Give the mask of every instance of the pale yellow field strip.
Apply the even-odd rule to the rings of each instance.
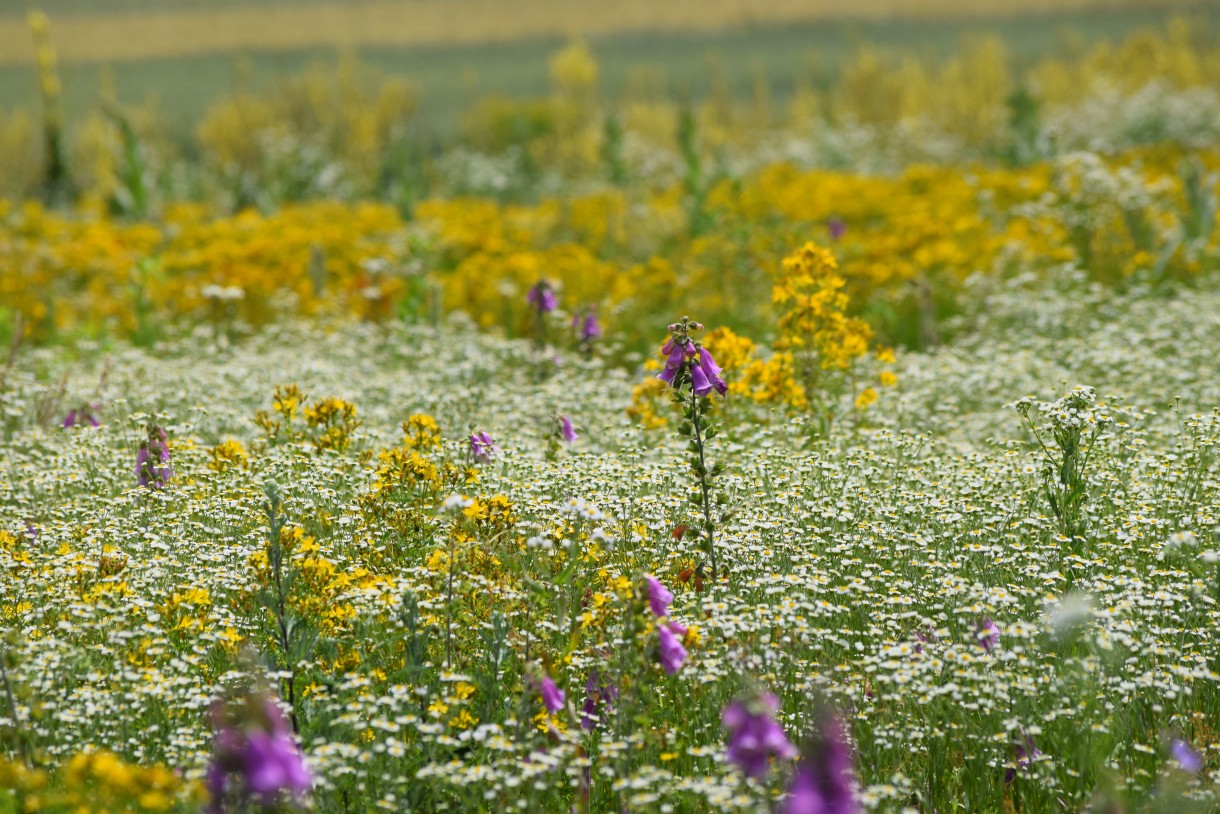
[[[662,0],[423,0],[374,0],[318,5],[96,13],[63,14],[51,20],[52,38],[62,62],[116,62],[234,51],[284,51],[318,47],[444,45],[508,42],[541,37],[597,36],[630,31],[712,31],[748,25],[777,24],[847,18],[872,19],[899,17],[991,17],[1073,10],[1109,11],[1154,5],[1170,8],[1185,5],[1169,0],[1009,0]],[[0,64],[29,63],[34,56],[25,17],[0,16]]]

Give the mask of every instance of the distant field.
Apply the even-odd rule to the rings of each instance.
[[[1110,2],[1119,10],[1100,11],[1095,0],[1072,0],[1076,10],[1001,17],[1001,4],[987,0],[923,3],[869,0],[853,4],[863,18],[831,18],[850,7],[841,0],[812,4],[781,0],[760,1],[749,24],[730,25],[733,13],[742,20],[742,0],[714,0],[698,5],[708,13],[698,20],[695,4],[683,0],[667,5],[670,24],[648,31],[616,29],[612,13],[573,3],[562,6],[581,11],[547,23],[531,15],[552,0],[523,0],[513,3],[478,0],[406,0],[401,8],[428,11],[431,28],[387,29],[370,42],[334,32],[334,43],[291,48],[287,31],[267,32],[269,23],[251,27],[250,42],[263,35],[279,44],[207,51],[187,45],[174,52],[171,39],[149,43],[150,29],[135,27],[140,20],[194,20],[200,37],[212,36],[237,11],[228,0],[214,0],[204,12],[198,0],[59,0],[42,4],[52,16],[52,36],[60,51],[68,116],[76,119],[96,106],[103,71],[110,71],[122,102],[142,103],[152,99],[166,119],[184,132],[192,128],[208,105],[243,82],[257,86],[321,60],[330,60],[339,49],[356,50],[367,64],[415,80],[420,94],[419,120],[425,128],[441,134],[451,132],[459,116],[478,95],[501,94],[517,97],[543,93],[547,86],[547,55],[577,31],[592,32],[590,44],[602,70],[602,87],[611,95],[621,92],[632,69],[643,64],[657,68],[668,78],[670,90],[697,95],[707,89],[711,60],[715,59],[728,81],[744,94],[760,72],[781,97],[801,73],[826,88],[835,81],[839,64],[863,42],[915,54],[950,52],[966,36],[984,31],[998,33],[1019,64],[1074,43],[1120,38],[1142,27],[1163,25],[1173,11],[1185,8],[1203,24],[1220,25],[1220,8],[1212,4]],[[30,46],[24,20],[10,10],[16,4],[7,0],[0,7],[0,55],[0,110],[37,105],[33,66],[15,60]],[[242,14],[312,18],[309,13],[337,14],[334,3],[287,4],[279,0],[243,4]],[[457,11],[441,20],[440,9],[486,7],[488,14],[469,24]],[[492,24],[509,8],[522,10],[515,29]],[[73,59],[74,48],[114,54],[94,61]],[[141,59],[130,58],[155,46],[176,55]],[[84,9],[125,9],[127,13],[103,20],[99,12],[79,13]],[[607,5],[643,14],[644,5],[635,0]],[[86,19],[105,22],[89,36],[79,25]],[[884,18],[885,13],[912,12],[917,5],[924,10],[919,16]],[[347,26],[363,25],[360,13],[341,16]],[[934,8],[958,10],[947,19],[930,16]],[[584,24],[565,29],[559,21],[580,18]],[[797,21],[784,24],[776,22],[786,12]],[[365,11],[381,4],[352,4]],[[1036,2],[1035,7],[1060,4]]]
[[[367,0],[363,2],[290,4],[268,0],[240,5],[230,2],[204,4],[196,0],[111,0],[99,3],[65,0],[45,7],[53,17],[54,37],[63,62],[114,62],[249,50],[284,51],[341,46],[410,46],[506,42],[577,35],[597,37],[632,31],[713,31],[750,26],[782,25],[836,19],[996,18],[1013,16],[1012,0],[678,0],[617,0],[610,2],[555,0]],[[1177,0],[1025,0],[1017,5],[1022,14],[1087,12],[1106,16],[1124,10],[1181,8],[1190,4]],[[32,59],[32,48],[25,30],[24,4],[9,3],[0,17],[0,62],[19,65]]]

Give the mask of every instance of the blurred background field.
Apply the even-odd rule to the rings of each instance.
[[[598,308],[626,354],[643,349],[655,322],[686,306],[763,343],[777,339],[767,280],[783,257],[808,240],[830,241],[843,264],[848,306],[887,344],[921,348],[938,343],[963,306],[971,276],[1055,275],[1068,263],[1105,285],[1161,288],[1204,280],[1220,258],[1216,207],[1220,149],[1220,7],[1215,4],[1106,2],[1003,4],[989,1],[798,3],[787,0],[589,4],[537,0],[327,4],[59,1],[30,12],[15,4],[0,5],[0,338],[22,313],[21,331],[37,340],[120,335],[151,343],[169,324],[262,326],[286,314],[422,320],[460,309],[485,328],[519,336],[524,320],[523,292],[543,278],[562,289],[567,309]]]
[[[185,137],[210,106],[226,94],[273,84],[277,79],[348,53],[385,72],[409,78],[419,98],[418,127],[443,138],[453,134],[465,109],[480,95],[533,96],[547,91],[546,55],[577,35],[588,39],[601,68],[601,90],[613,99],[631,92],[632,76],[643,68],[663,75],[672,92],[698,97],[707,93],[711,82],[720,77],[738,94],[748,95],[760,79],[782,100],[803,80],[827,89],[839,78],[844,64],[866,43],[902,58],[937,59],[952,53],[967,38],[985,33],[998,36],[1016,68],[1051,55],[1071,56],[1101,40],[1117,40],[1147,27],[1163,27],[1171,12],[1187,12],[1206,31],[1220,16],[1217,4],[1181,1],[1081,0],[1013,4],[981,0],[875,0],[855,3],[788,0],[652,3],[645,0],[606,4],[529,0],[494,2],[483,0],[331,3],[270,0],[203,2],[196,0],[62,0],[38,5],[52,19],[52,37],[62,68],[67,119],[78,122],[96,107],[101,89],[111,89],[121,102],[155,107],[169,129]],[[28,3],[0,2],[0,109],[34,109],[38,103],[33,48],[25,17]]]

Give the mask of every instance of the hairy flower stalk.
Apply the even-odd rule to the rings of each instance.
[[[535,339],[539,348],[545,348],[547,341],[547,314],[555,310],[557,306],[557,299],[553,288],[548,280],[540,280],[531,287],[527,294],[527,302],[535,315],[536,334]]]
[[[723,471],[722,463],[708,467],[705,443],[717,434],[707,417],[710,407],[710,395],[714,391],[724,396],[728,387],[721,375],[721,371],[709,352],[692,337],[692,333],[704,329],[701,324],[684,317],[681,321],[668,326],[671,336],[661,350],[666,357],[665,369],[657,376],[674,390],[674,402],[683,405],[684,420],[678,432],[688,438],[691,450],[690,462],[699,485],[699,492],[691,501],[702,509],[703,545],[710,560],[713,582],[718,581],[718,566],[715,549],[715,522],[713,518],[711,488],[713,479]]]
[[[276,626],[275,635],[288,672],[287,685],[287,699],[290,709],[290,718],[293,732],[299,735],[300,731],[297,713],[296,692],[297,674],[291,639],[292,625],[288,616],[288,593],[295,574],[286,572],[282,532],[284,524],[280,511],[282,504],[275,485],[269,485],[266,490],[267,498],[264,508],[268,520],[269,530],[267,556],[271,584],[264,598],[274,617]]]

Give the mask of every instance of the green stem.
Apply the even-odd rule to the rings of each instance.
[[[701,490],[702,505],[705,524],[705,532],[712,569],[712,577],[713,583],[718,582],[718,571],[714,541],[714,527],[711,515],[711,505],[709,483],[710,477],[706,463],[703,432],[701,428],[699,406],[702,399],[694,392],[692,384],[691,398],[693,431],[698,454],[699,469],[697,473]]]

